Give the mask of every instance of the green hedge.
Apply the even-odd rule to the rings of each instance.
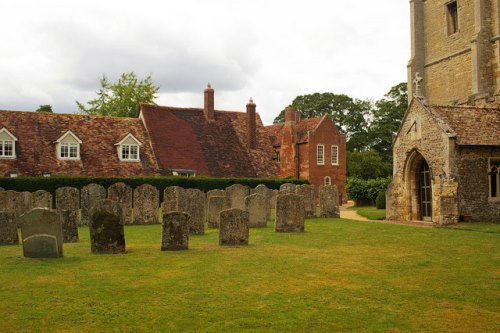
[[[380,192],[385,192],[388,186],[391,181],[391,177],[385,178],[381,178],[365,180],[359,178],[349,177],[347,183],[347,187],[348,197],[353,200],[358,201],[370,201],[374,204],[377,197]]]
[[[14,178],[0,177],[0,187],[9,190],[33,192],[37,190],[46,190],[54,195],[57,188],[67,186],[75,187],[80,189],[85,186],[91,183],[97,183],[107,188],[111,185],[118,182],[122,182],[134,188],[146,183],[155,186],[160,192],[161,197],[165,188],[169,186],[179,186],[185,188],[196,188],[206,192],[213,189],[223,189],[234,184],[240,184],[255,188],[258,184],[263,184],[272,189],[279,189],[280,185],[285,183],[308,184],[307,180],[301,180],[286,178],[277,179],[263,178],[226,178],[204,177],[153,176],[141,177],[86,177],[64,176],[53,176],[49,177],[18,177]]]

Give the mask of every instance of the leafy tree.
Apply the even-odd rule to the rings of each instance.
[[[137,114],[139,103],[154,103],[154,99],[156,99],[159,88],[152,83],[152,79],[150,74],[145,80],[139,80],[134,72],[122,73],[117,83],[110,83],[104,73],[100,80],[101,87],[97,93],[98,97],[88,102],[88,108],[78,101],[76,101],[78,108],[81,113],[97,115],[124,117],[135,117]]]
[[[36,112],[44,112],[53,113],[52,106],[47,104],[45,105],[40,105],[38,109],[37,108]]]
[[[347,162],[347,176],[366,180],[374,178],[387,177],[391,175],[392,171],[392,165],[390,162],[384,161],[377,151],[373,150],[365,150],[363,151],[348,151],[346,156]]]
[[[379,152],[382,157],[385,161],[392,161],[392,151],[391,149],[393,137],[396,133],[399,127],[408,105],[407,85],[405,81],[391,88],[384,98],[376,102],[373,112],[373,119],[369,131],[371,144],[371,148]]]
[[[324,115],[329,115],[342,133],[346,134],[347,140],[347,150],[362,149],[366,147],[368,136],[367,127],[368,129],[368,116],[372,108],[372,102],[367,100],[354,99],[344,94],[335,94],[327,92],[328,93],[317,93],[306,95],[296,97],[292,103],[291,106],[300,111],[302,117],[307,118],[320,117]],[[284,122],[284,110],[274,119],[274,123],[279,123]]]

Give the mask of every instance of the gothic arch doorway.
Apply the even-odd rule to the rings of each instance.
[[[407,220],[432,221],[432,172],[426,160],[417,150],[413,150],[408,156],[406,163],[405,170],[406,195],[407,215]]]
[[[432,221],[432,193],[430,171],[429,166],[425,160],[423,160],[419,169],[419,179],[418,186],[419,192],[420,214],[422,220],[428,221]]]

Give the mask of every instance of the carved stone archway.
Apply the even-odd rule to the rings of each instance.
[[[418,150],[414,149],[409,153],[405,164],[404,175],[406,203],[407,207],[406,212],[406,219],[410,221],[428,220],[432,220],[432,204],[422,205],[422,200],[425,203],[432,202],[432,172],[426,160]],[[426,170],[428,178],[426,178],[429,183],[423,185],[422,174]],[[425,192],[425,188],[428,190],[427,197],[421,192]]]

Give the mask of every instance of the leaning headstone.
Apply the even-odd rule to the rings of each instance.
[[[32,207],[35,208],[47,208],[51,209],[52,207],[52,194],[46,191],[42,190],[38,190],[32,193]]]
[[[132,188],[123,182],[119,182],[111,185],[108,189],[108,199],[118,202],[122,208],[124,224],[132,224],[132,219],[133,197],[133,192]]]
[[[230,208],[229,201],[226,196],[211,196],[208,200],[208,207],[207,211],[208,219],[208,228],[219,228],[220,218],[220,212]]]
[[[246,205],[246,210],[249,214],[249,227],[267,227],[267,203],[266,199],[263,195],[257,194],[253,194],[246,197],[245,201]]]
[[[165,188],[164,192],[163,211],[176,211],[185,212],[190,215],[190,219],[189,232],[192,234],[204,234],[205,212],[205,193],[197,189],[186,189],[176,186],[174,186]]]
[[[231,208],[235,208],[243,210],[245,210],[245,199],[250,193],[250,187],[239,184],[235,184],[230,186],[225,189],[226,193],[226,195],[229,199],[230,204]]]
[[[62,225],[63,238],[63,242],[66,243],[78,242],[79,239],[78,234],[78,211],[72,210],[58,210],[59,214],[61,215]]]
[[[296,185],[292,183],[285,183],[280,186],[280,190],[281,194],[295,193],[296,191]]]
[[[98,184],[92,183],[83,187],[80,192],[81,198],[81,219],[82,225],[88,225],[89,221],[89,216],[91,207],[98,201],[106,198],[106,189],[102,186]]]
[[[219,241],[219,245],[237,246],[240,245],[248,245],[249,239],[249,228],[248,226],[249,216],[248,212],[239,209],[233,208],[234,209],[225,210],[220,213]]]
[[[111,253],[125,253],[125,245],[124,228],[122,218],[122,213],[120,204],[115,201],[104,199],[96,202],[92,207],[90,211],[90,221],[89,225],[91,248],[91,252],[96,254]]]
[[[266,212],[268,219],[271,213],[271,208],[273,207],[271,202],[272,200],[272,191],[263,184],[258,184],[253,191],[254,194],[259,194],[264,196],[266,200]]]
[[[339,201],[337,187],[334,185],[321,185],[319,189],[319,197],[320,213],[320,217],[333,218],[339,218],[340,216]]]
[[[80,206],[80,194],[78,189],[73,187],[61,187],[56,189],[56,210],[79,210]]]
[[[296,187],[296,194],[301,195],[304,201],[305,213],[306,218],[314,217],[316,214],[315,193],[315,189],[314,185],[303,184]]]
[[[23,252],[25,257],[34,258],[54,258],[63,257],[63,240],[61,218],[57,211],[43,208],[36,208],[24,214],[19,217],[23,246]]]
[[[149,184],[144,184],[134,189],[133,194],[133,207],[134,211],[133,215],[134,219],[134,224],[158,224],[159,193],[157,188]]]
[[[16,215],[14,212],[0,211],[0,245],[15,245],[19,244],[18,232],[17,228],[16,219]]]
[[[190,219],[190,215],[184,212],[172,211],[167,212],[163,212],[162,232],[161,243],[161,250],[163,251],[188,250],[189,229]]]
[[[277,196],[277,201],[275,215],[275,232],[300,232],[304,231],[304,226],[305,214],[304,203],[302,197],[298,195],[294,194],[281,194]]]

